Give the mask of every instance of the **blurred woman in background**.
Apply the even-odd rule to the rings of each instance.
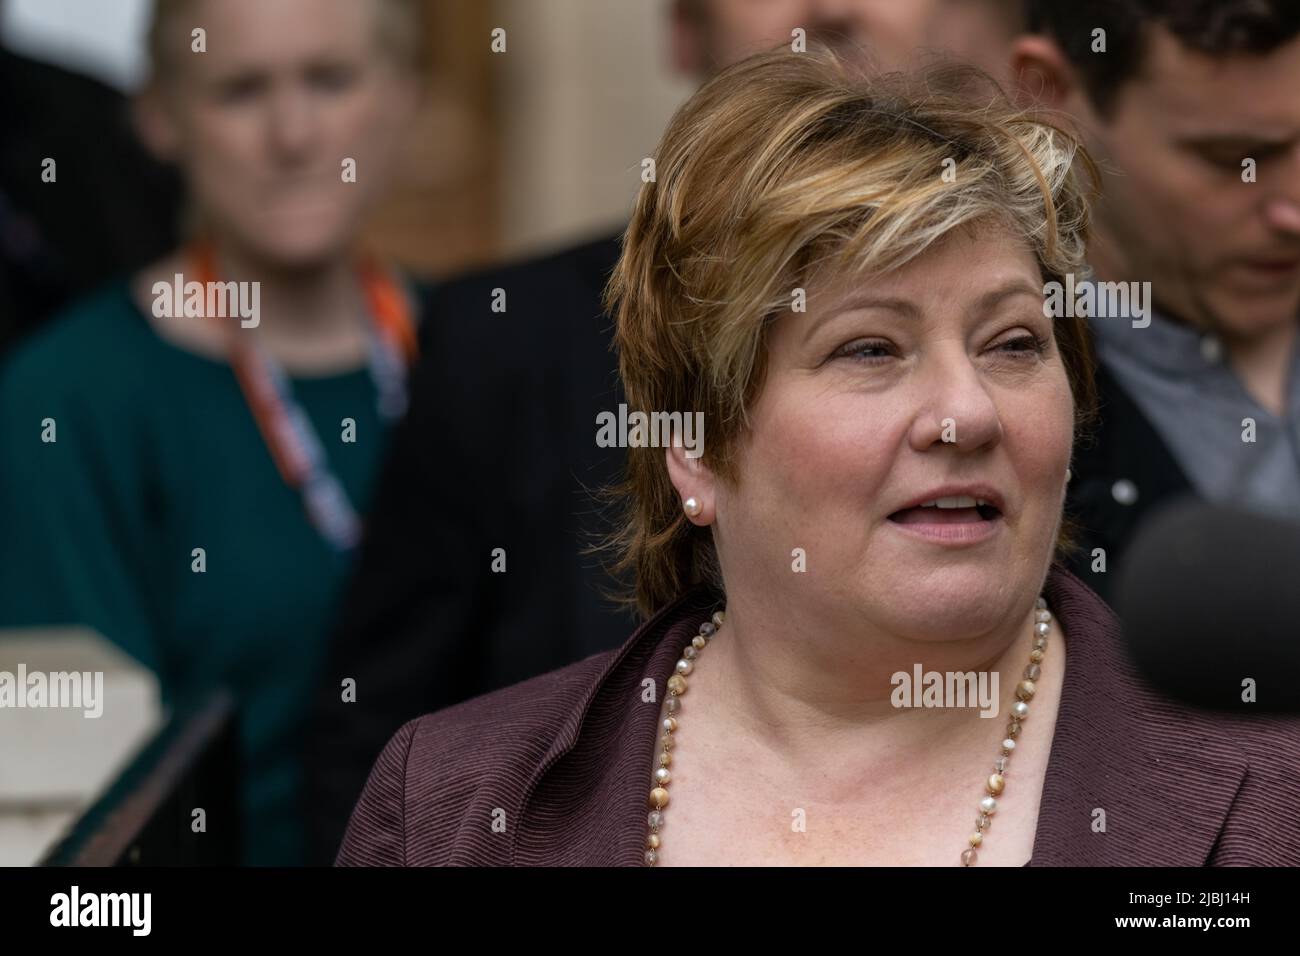
[[[159,262],[77,304],[14,354],[0,372],[0,626],[84,622],[158,672],[166,703],[181,705],[215,684],[232,688],[240,702],[244,860],[287,865],[301,860],[297,751],[303,714],[337,592],[347,570],[390,425],[405,406],[405,370],[415,343],[416,300],[390,272],[358,250],[358,234],[380,194],[419,99],[420,6],[413,0],[160,0],[149,33],[154,74],[138,102],[139,127],[150,150],[178,165],[190,189],[193,238]]]

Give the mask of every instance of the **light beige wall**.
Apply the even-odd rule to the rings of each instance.
[[[668,0],[498,0],[493,11],[494,24],[506,28],[507,53],[495,55],[500,150],[499,239],[503,255],[521,255],[623,227],[640,181],[640,161],[651,153],[673,110],[691,93],[693,82],[672,73],[668,35]]]

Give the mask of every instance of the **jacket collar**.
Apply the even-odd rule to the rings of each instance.
[[[511,845],[511,863],[573,863],[589,866],[643,865],[649,808],[650,775],[658,734],[660,703],[677,660],[702,623],[723,603],[719,594],[708,585],[697,585],[642,624],[628,641],[610,657],[596,679],[586,681],[525,788]],[[557,783],[553,791],[542,792],[552,781],[547,778],[572,774],[580,778],[586,800],[575,799],[566,783]],[[583,806],[561,815],[550,803],[551,794],[559,794]],[[556,848],[547,859],[541,859],[541,848]],[[653,699],[647,699],[647,684],[653,680]]]
[[[1212,762],[1202,745],[1211,720],[1159,695],[1139,678],[1121,643],[1120,624],[1112,611],[1072,573],[1055,567],[1046,582],[1045,595],[1066,636],[1066,671],[1044,783],[1031,866],[1205,866],[1246,772],[1245,757],[1217,752]]]

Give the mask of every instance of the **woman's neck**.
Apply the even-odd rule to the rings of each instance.
[[[343,256],[302,268],[277,267],[260,261],[229,242],[213,241],[214,281],[237,284],[242,299],[255,303],[255,309],[222,321],[234,327],[235,334],[252,336],[292,374],[319,375],[338,373],[363,366],[367,356],[366,320],[367,304],[351,260]],[[222,323],[183,314],[158,314],[158,308],[147,308],[159,333],[176,345],[211,357],[224,356],[229,346]],[[158,282],[172,285],[179,274],[185,283],[202,281],[189,248],[182,248],[142,272],[135,284],[137,299],[146,299],[151,306],[157,297],[151,291]]]
[[[365,361],[365,326],[367,304],[352,261],[343,255],[302,267],[281,267],[256,260],[232,242],[213,242],[216,275],[220,281],[259,282],[260,318],[256,329],[261,344],[286,365],[313,372],[360,365]]]
[[[693,709],[705,699],[722,723],[744,728],[779,762],[815,774],[841,760],[888,764],[894,755],[926,753],[935,758],[962,753],[1005,736],[1010,707],[1033,650],[1035,608],[1029,607],[1001,626],[965,640],[917,641],[862,626],[836,629],[789,619],[788,610],[742,601],[729,607],[722,635],[709,646],[690,680]],[[996,709],[996,717],[981,718],[981,704],[968,698],[966,706],[896,706],[896,699],[906,690],[905,701],[920,702],[923,688],[913,686],[918,669],[924,675],[974,674]],[[1063,666],[1064,654],[1060,630],[1052,620],[1044,671]]]

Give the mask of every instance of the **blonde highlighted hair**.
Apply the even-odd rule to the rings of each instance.
[[[771,51],[742,60],[710,80],[673,116],[655,155],[655,180],[642,185],[605,298],[615,321],[620,370],[630,411],[701,411],[709,428],[704,460],[721,480],[738,481],[734,452],[764,378],[766,330],[773,318],[790,309],[791,293],[824,267],[845,276],[878,273],[903,266],[954,230],[995,222],[1031,247],[1046,282],[1083,269],[1089,199],[1074,166],[1079,158],[1095,182],[1095,172],[1075,137],[1014,107],[988,77],[971,67],[933,66],[914,76],[861,77],[828,50],[804,52]],[[617,572],[634,580],[632,600],[649,615],[701,580],[721,585],[710,531],[686,521],[659,448],[630,447],[625,481],[615,493],[625,513],[612,540]],[[1055,334],[1074,397],[1077,433],[1091,418],[1094,406],[1093,360],[1084,319],[1055,319]]]

